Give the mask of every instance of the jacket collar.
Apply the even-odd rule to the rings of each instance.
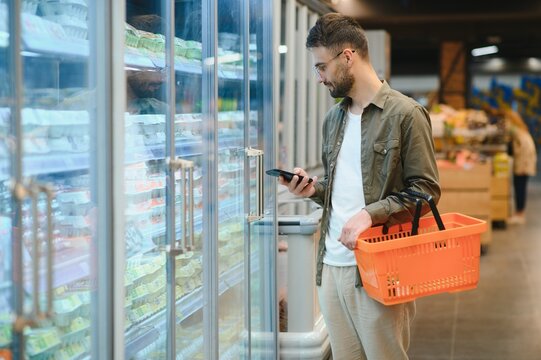
[[[383,110],[385,102],[391,89],[387,82],[383,79],[382,85],[370,103]],[[352,102],[352,99],[349,97],[344,97],[339,104],[339,106],[343,111],[347,112],[348,109]]]

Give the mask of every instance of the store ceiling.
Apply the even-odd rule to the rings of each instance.
[[[355,17],[365,29],[385,29],[391,34],[392,48],[392,60],[393,74],[437,73],[439,64],[439,49],[441,41],[450,40],[464,41],[469,50],[475,47],[496,44],[500,50],[496,56],[515,64],[526,63],[529,57],[541,58],[541,1],[537,0],[375,0],[329,0],[329,5],[338,11]],[[474,64],[490,59],[489,57],[471,59]]]

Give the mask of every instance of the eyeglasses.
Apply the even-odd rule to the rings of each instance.
[[[318,78],[321,78],[321,73],[325,71],[328,64],[339,57],[346,49],[344,49],[341,51],[335,56],[331,59],[326,62],[316,64],[313,66],[313,70],[315,74]],[[356,51],[354,50],[350,50],[354,53]]]

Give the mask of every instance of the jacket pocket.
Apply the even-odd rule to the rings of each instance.
[[[391,172],[398,163],[400,158],[399,147],[399,139],[392,139],[390,140],[375,142],[373,146],[374,154],[374,170],[379,174],[384,177]]]

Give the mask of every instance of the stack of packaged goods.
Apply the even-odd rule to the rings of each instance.
[[[166,282],[165,269],[165,255],[161,253],[152,253],[145,255],[141,254],[128,259],[125,278],[126,294],[126,312],[127,322],[130,326],[134,326],[164,308],[166,304],[165,291]]]
[[[87,21],[88,7],[85,0],[41,0],[39,7],[40,11],[43,16],[43,19],[54,22],[61,25],[69,38],[76,39],[87,39],[88,26]]]

